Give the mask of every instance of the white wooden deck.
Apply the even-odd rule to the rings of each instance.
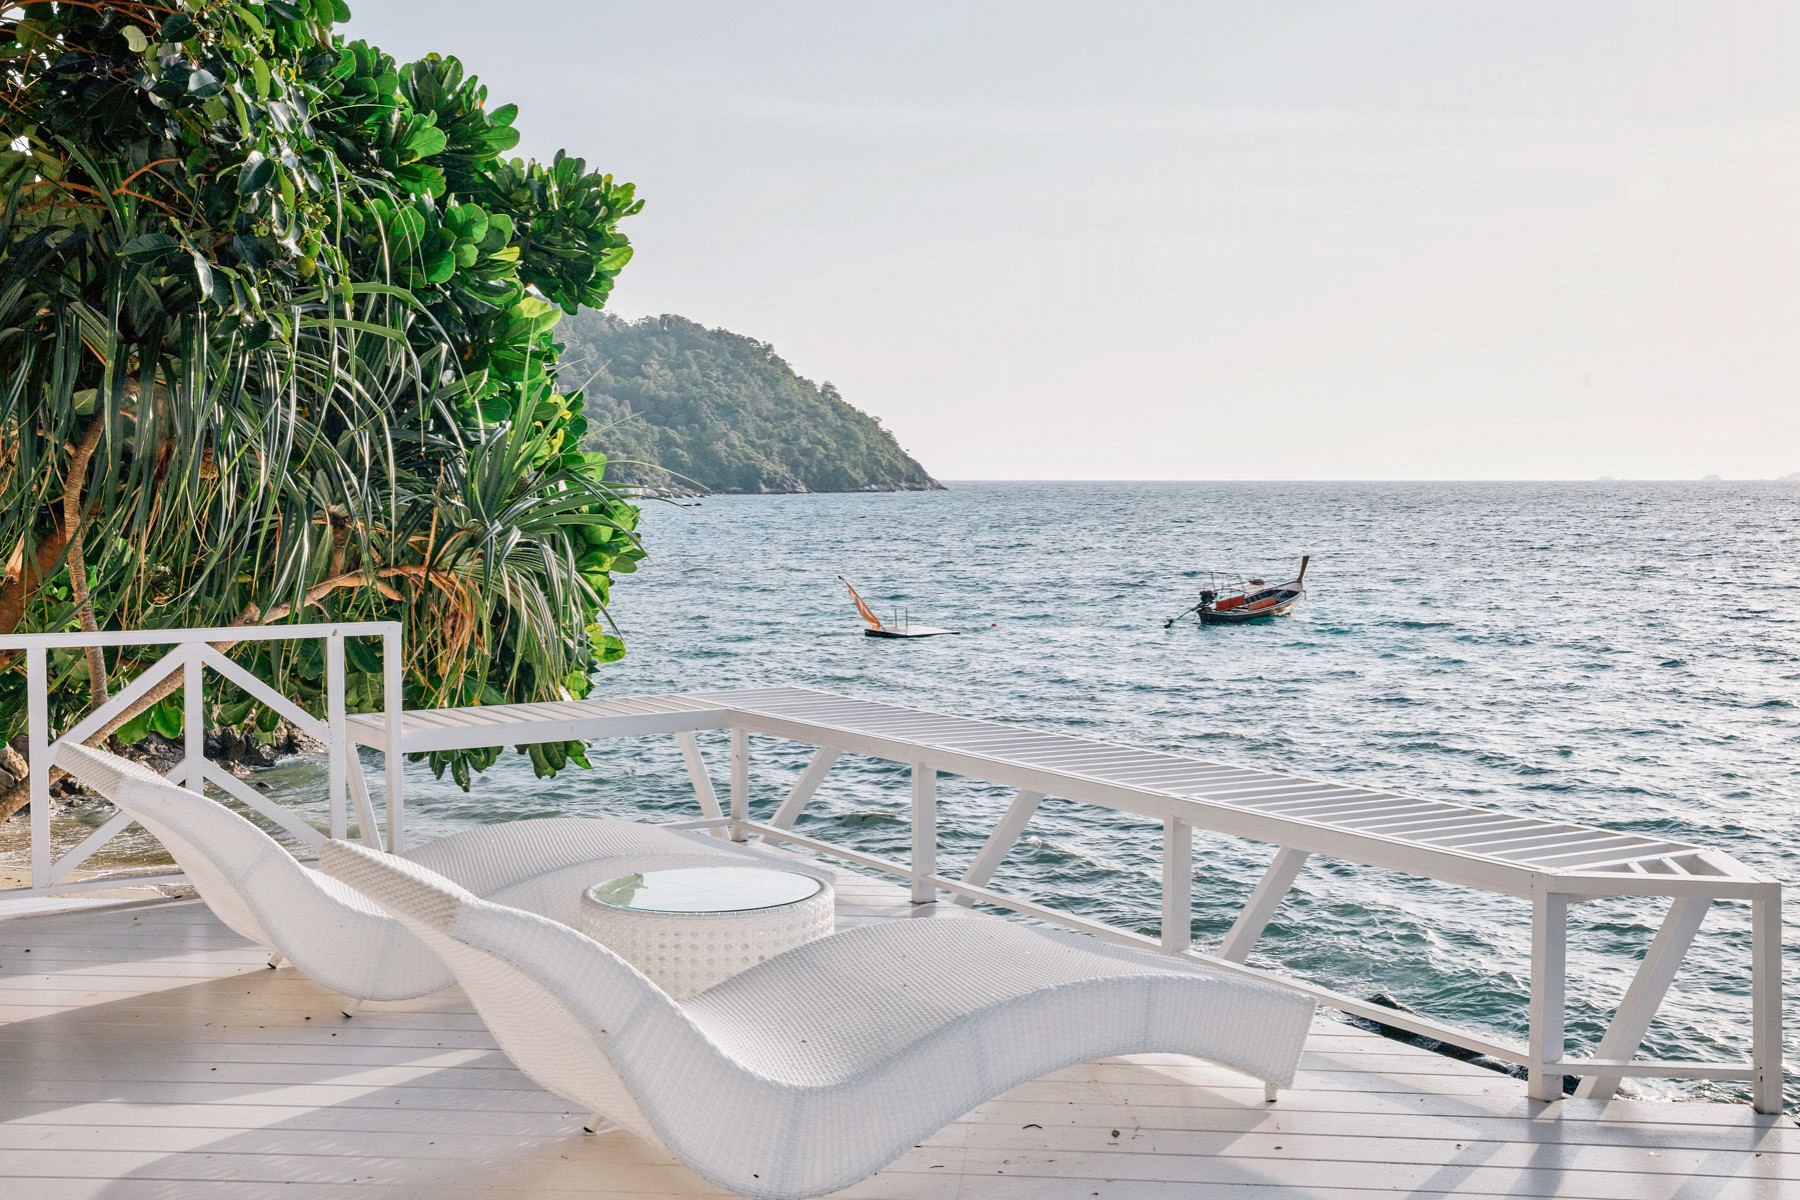
[[[290,969],[268,971],[258,950],[222,927],[198,901],[160,901],[0,919],[0,1197],[25,1199],[262,1197],[683,1196],[720,1194],[659,1151],[622,1132],[584,1136],[579,1115],[514,1071],[459,993],[367,1007],[352,1021],[339,1015],[337,998]],[[1270,1107],[1253,1081],[1185,1058],[1144,1056],[1080,1065],[1021,1087],[965,1116],[844,1197],[1113,1197],[1353,1197],[1367,1193],[1639,1200],[1800,1196],[1800,1131],[1789,1116],[1758,1116],[1746,1105],[1524,1100],[1517,1081],[1319,1018],[1297,1087]],[[896,885],[848,874],[839,889],[841,924],[891,919],[995,919],[943,904],[913,908]]]

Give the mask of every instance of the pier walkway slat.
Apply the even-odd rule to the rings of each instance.
[[[338,998],[290,970],[268,971],[257,948],[230,933],[197,901],[165,901],[0,919],[0,1192],[33,1200],[400,1197],[641,1197],[720,1195],[660,1152],[625,1133],[581,1134],[581,1115],[516,1073],[459,992],[365,1008],[353,1021],[340,1017]],[[865,1200],[949,1197],[1300,1200],[1368,1195],[1554,1197],[1570,1200],[1770,1200],[1800,1194],[1800,1132],[1789,1117],[1759,1116],[1744,1105],[1617,1100],[1538,1103],[1521,1097],[1515,1080],[1319,1017],[1295,1088],[1267,1106],[1253,1081],[1188,1058],[1147,1055],[1079,1065],[1017,1088],[930,1137],[887,1169],[840,1196]],[[841,925],[896,919],[1000,919],[943,904],[913,907],[900,886],[845,872],[839,887]]]

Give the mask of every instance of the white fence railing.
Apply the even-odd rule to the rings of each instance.
[[[204,793],[208,785],[247,806],[305,847],[316,848],[328,837],[345,837],[350,824],[347,799],[354,792],[357,832],[367,843],[380,844],[380,827],[347,736],[345,640],[354,637],[379,637],[382,642],[384,712],[401,710],[402,630],[394,621],[156,631],[20,635],[0,636],[0,651],[23,652],[27,675],[30,850],[31,884],[6,891],[7,895],[59,894],[119,885],[117,876],[75,881],[69,876],[132,823],[128,815],[117,812],[60,857],[52,847],[50,775],[60,745],[87,741],[178,671],[182,698],[184,758],[167,773],[168,779]],[[327,748],[327,829],[323,831],[255,789],[205,755],[207,673],[223,679],[270,708]],[[168,647],[168,651],[78,723],[60,733],[50,728],[49,692],[51,651],[93,648]],[[230,660],[216,646],[248,642],[290,642],[309,640],[322,642],[326,671],[325,714],[319,718]],[[402,758],[395,742],[387,762],[386,814],[390,841],[403,823]],[[180,875],[131,876],[133,883],[176,881]]]
[[[686,825],[805,848],[906,880],[916,903],[984,903],[1111,940],[1185,956],[1301,991],[1334,1008],[1525,1067],[1535,1099],[1560,1099],[1565,1074],[1581,1077],[1579,1096],[1604,1098],[1627,1076],[1746,1081],[1759,1112],[1780,1111],[1783,1085],[1781,883],[1711,849],[1518,814],[1409,797],[797,689],[637,697],[404,712],[400,704],[401,630],[391,623],[1,638],[0,649],[25,649],[31,686],[32,890],[67,891],[67,875],[127,823],[117,816],[54,862],[49,847],[48,770],[60,742],[84,738],[176,669],[184,672],[187,756],[169,776],[199,789],[210,783],[309,843],[322,835],[204,759],[202,679],[211,669],[324,740],[330,757],[328,834],[344,837],[351,800],[365,841],[382,844],[356,746],[385,753],[388,847],[404,845],[401,765],[404,754],[561,740],[674,735],[703,816]],[[1523,1046],[1414,1013],[1399,1012],[1302,980],[1243,965],[1307,860],[1323,855],[1531,902],[1529,1041]],[[1048,795],[1153,819],[1163,826],[1161,931],[1155,939],[998,891],[990,880]],[[1640,1059],[1640,1046],[1709,910],[1722,902],[1750,907],[1748,1055],[1737,1063]],[[1671,905],[1592,1057],[1571,1058],[1566,1045],[1567,934],[1571,907],[1606,897],[1664,897]],[[796,821],[846,753],[909,767],[910,861],[900,862],[797,832]],[[94,715],[53,738],[45,702],[48,651],[90,645],[171,645],[170,652]],[[1207,830],[1271,845],[1275,856],[1220,946],[1207,955],[1192,945],[1195,830]],[[324,638],[328,668],[326,716],[316,720],[223,657],[211,642]],[[943,773],[1005,786],[1018,794],[960,877],[945,874],[938,859],[938,778]],[[813,759],[765,821],[750,816],[752,734],[814,747]],[[383,708],[372,715],[345,714],[343,641],[354,636],[380,636],[384,643]],[[722,805],[693,734],[700,730],[729,730],[728,807]]]
[[[690,824],[810,850],[906,880],[915,902],[983,903],[1122,943],[1201,958],[1216,969],[1242,973],[1309,994],[1326,1006],[1487,1055],[1526,1070],[1535,1099],[1561,1099],[1566,1075],[1580,1078],[1578,1097],[1605,1098],[1625,1076],[1744,1081],[1759,1112],[1779,1112],[1783,1089],[1781,883],[1714,850],[1648,836],[1568,824],[1540,816],[1440,802],[793,688],[404,712],[399,746],[413,752],[560,740],[675,735],[704,819]],[[1522,899],[1531,903],[1529,1041],[1523,1045],[1416,1013],[1395,1011],[1317,984],[1243,965],[1304,865],[1316,855]],[[1156,939],[1008,894],[990,881],[1048,796],[1148,818],[1162,825],[1161,935]],[[1638,1051],[1704,919],[1714,904],[1749,906],[1749,1037],[1739,1062],[1704,1062],[1641,1058]],[[1592,1057],[1571,1057],[1566,1043],[1567,941],[1571,910],[1605,897],[1663,897],[1671,904]],[[797,831],[796,823],[844,754],[879,759],[908,768],[909,860],[901,862]],[[1246,838],[1275,848],[1270,864],[1221,944],[1207,952],[1192,945],[1195,831]],[[940,864],[938,776],[951,775],[1012,788],[1017,794],[968,868],[955,878]],[[766,820],[750,815],[752,735],[810,746],[814,756]],[[722,806],[693,736],[698,729],[729,730],[728,809]],[[393,721],[353,716],[352,739],[372,748],[392,746]]]

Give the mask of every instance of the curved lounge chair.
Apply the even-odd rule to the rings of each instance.
[[[224,806],[109,752],[71,744],[61,748],[58,764],[128,813],[164,844],[214,913],[235,932],[267,948],[325,986],[357,1001],[405,999],[441,990],[453,982],[449,967],[394,919],[343,883],[304,865],[255,824]],[[467,889],[556,919],[576,922],[581,889],[604,878],[640,870],[753,857],[727,843],[626,821],[583,818],[546,818],[483,826],[425,844],[403,855]]]
[[[1001,920],[898,921],[847,930],[779,954],[691,999],[676,1003],[620,958],[572,928],[479,898],[417,864],[336,840],[323,850],[320,869],[350,884],[394,915],[444,958],[503,1049],[523,1072],[552,1092],[614,1121],[665,1148],[710,1182],[753,1197],[812,1197],[865,1179],[932,1132],[983,1101],[1051,1070],[1097,1057],[1154,1051],[1191,1054],[1244,1071],[1272,1087],[1290,1083],[1314,1012],[1314,1001],[1295,992],[1223,976],[1156,956]]]

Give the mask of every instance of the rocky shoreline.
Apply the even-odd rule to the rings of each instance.
[[[753,491],[742,489],[727,489],[711,490],[677,485],[657,486],[621,485],[630,487],[636,496],[654,499],[699,499],[716,495],[773,495],[890,493],[913,492],[939,492],[948,490],[945,485],[935,480],[925,483],[902,483],[886,486],[870,485],[853,489],[815,489],[797,481],[785,486],[763,486]]]

